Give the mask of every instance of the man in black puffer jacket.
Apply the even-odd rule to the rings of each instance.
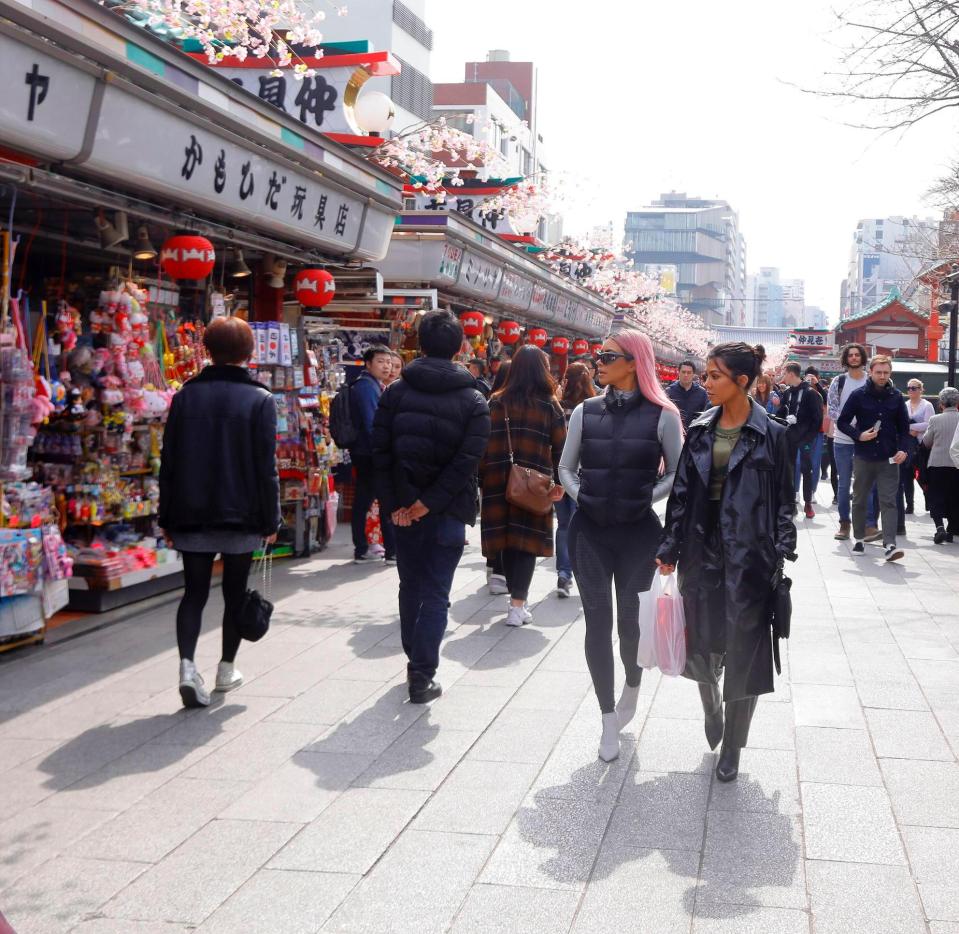
[[[433,680],[439,661],[439,647],[446,629],[449,597],[453,576],[464,549],[465,526],[476,524],[476,471],[490,435],[490,411],[471,374],[451,361],[462,345],[463,328],[454,315],[443,310],[424,314],[419,327],[420,347],[425,356],[410,363],[382,395],[373,424],[373,455],[377,491],[382,511],[394,520],[396,536],[402,645],[407,656],[410,701],[423,704],[441,695],[441,686]]]

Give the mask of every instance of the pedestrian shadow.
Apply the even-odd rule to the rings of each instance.
[[[58,791],[68,788],[73,791],[96,787],[121,776],[145,773],[161,770],[181,760],[195,749],[204,746],[221,733],[226,722],[246,710],[241,704],[215,704],[198,712],[183,710],[173,713],[99,725],[80,734],[55,749],[38,764],[39,771],[49,776],[43,786]],[[156,742],[160,735],[181,726],[186,730],[182,742]],[[151,752],[139,759],[128,754],[148,744]]]
[[[738,779],[737,799],[750,801],[751,811],[708,811],[706,799],[689,801],[693,774],[673,772],[657,776],[634,786],[628,798],[614,798],[619,789],[604,789],[604,782],[622,781],[623,765],[595,762],[576,770],[567,785],[547,787],[534,793],[531,805],[517,811],[516,822],[522,838],[537,849],[552,853],[540,863],[539,870],[561,886],[582,885],[613,877],[627,864],[649,864],[650,875],[660,875],[659,861],[672,877],[688,881],[683,891],[657,884],[658,899],[677,898],[677,905],[657,904],[656,917],[674,916],[679,905],[689,918],[736,919],[768,905],[770,894],[795,888],[802,854],[795,819],[779,812],[779,791],[769,795],[744,769]],[[716,757],[706,752],[702,761],[711,773]]]
[[[376,780],[407,772],[414,772],[429,765],[435,757],[426,746],[439,734],[439,725],[429,723],[428,706],[409,704],[407,684],[396,684],[380,695],[372,705],[363,709],[352,719],[342,721],[318,740],[306,747],[302,752],[365,755],[375,758],[375,762],[353,783],[362,786],[375,786]],[[323,756],[303,756],[304,764],[315,772],[318,786],[332,790],[342,790],[342,777],[333,766],[327,773],[328,763]]]

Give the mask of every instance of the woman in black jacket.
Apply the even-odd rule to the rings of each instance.
[[[665,528],[656,561],[664,575],[678,567],[687,625],[687,666],[684,675],[699,682],[706,721],[706,736],[711,748],[723,743],[716,772],[718,780],[728,782],[737,778],[740,752],[746,741],[758,695],[774,691],[770,604],[772,591],[785,559],[795,560],[796,530],[793,521],[794,488],[793,461],[784,426],[771,418],[747,393],[762,369],[763,351],[738,342],[713,347],[707,362],[707,392],[713,406],[690,424],[668,504]],[[726,673],[721,693],[717,682],[724,667]]]
[[[177,613],[177,638],[180,657],[180,693],[185,707],[208,706],[211,700],[193,660],[217,554],[222,555],[224,609],[221,660],[217,670],[215,690],[223,692],[237,688],[244,679],[233,663],[240,643],[237,618],[245,593],[254,550],[264,541],[273,544],[280,524],[279,487],[275,456],[276,436],[276,407],[271,393],[253,379],[245,367],[253,352],[254,340],[250,326],[239,317],[214,320],[205,332],[204,343],[213,361],[175,395],[165,429],[160,474],[159,524],[170,545],[182,553],[186,588]]]

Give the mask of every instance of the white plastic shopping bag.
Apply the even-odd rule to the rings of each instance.
[[[655,645],[655,634],[657,611],[657,601],[661,592],[662,576],[656,572],[649,591],[639,593],[639,621],[640,633],[637,660],[638,665],[642,668],[650,669],[658,667]]]
[[[664,675],[677,676],[682,674],[686,664],[686,632],[683,599],[679,591],[675,573],[666,576],[657,574],[660,581],[659,594],[656,600],[656,618],[653,638],[655,654],[658,666]]]

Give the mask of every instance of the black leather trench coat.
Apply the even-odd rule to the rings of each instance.
[[[668,503],[665,527],[657,557],[665,563],[677,565],[687,624],[687,677],[699,681],[716,683],[715,656],[716,638],[725,648],[724,700],[729,701],[774,691],[770,603],[773,581],[784,559],[795,560],[796,530],[794,523],[794,467],[784,425],[771,419],[756,402],[731,457],[718,515],[718,533],[710,538],[720,548],[719,562],[707,539],[710,506],[709,489],[714,431],[721,409],[713,407],[691,422]]]

